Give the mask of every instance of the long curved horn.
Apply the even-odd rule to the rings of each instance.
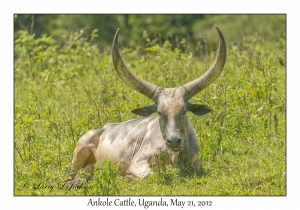
[[[112,58],[115,69],[118,75],[124,83],[132,88],[137,91],[141,93],[150,99],[154,101],[154,96],[158,88],[159,87],[155,85],[141,79],[132,74],[126,67],[120,55],[118,47],[118,39],[119,27],[115,35],[112,47]]]
[[[219,36],[219,48],[215,59],[214,62],[210,68],[200,77],[182,86],[186,89],[187,93],[187,100],[191,99],[191,98],[199,92],[207,87],[217,79],[222,71],[224,67],[226,59],[226,45],[225,40],[222,33],[219,28],[215,26],[218,32]]]

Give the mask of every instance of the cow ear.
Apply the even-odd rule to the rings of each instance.
[[[157,108],[156,104],[152,104],[154,105],[146,106],[132,110],[131,112],[138,115],[146,117],[150,116],[153,112],[156,112]]]
[[[189,111],[190,111],[194,114],[199,116],[204,115],[212,111],[212,109],[205,105],[194,104],[188,103],[188,107],[187,107]]]

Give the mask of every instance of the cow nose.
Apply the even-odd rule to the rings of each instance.
[[[181,143],[182,143],[182,139],[178,137],[171,137],[167,139],[167,143],[170,148],[176,148],[180,147]]]

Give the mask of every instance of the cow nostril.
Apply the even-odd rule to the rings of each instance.
[[[180,138],[169,138],[166,140],[168,145],[173,146],[177,146],[181,144],[182,144],[182,139]]]

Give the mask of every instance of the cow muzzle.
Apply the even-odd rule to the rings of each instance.
[[[167,144],[168,148],[172,150],[174,152],[179,152],[183,150],[183,148],[184,142],[182,138],[178,137],[169,137],[171,138],[167,138]]]

